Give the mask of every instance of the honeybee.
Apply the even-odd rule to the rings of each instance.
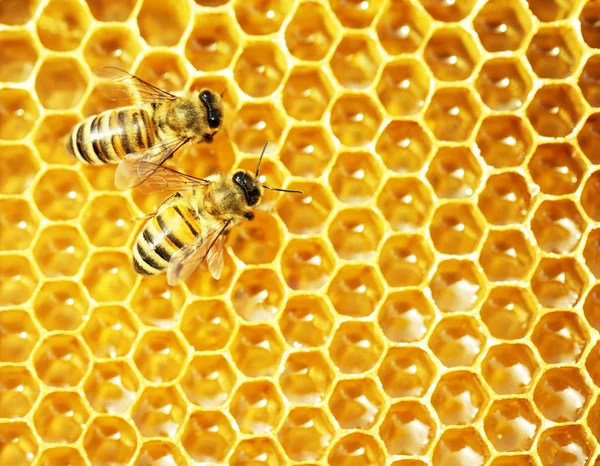
[[[154,275],[166,270],[169,285],[174,286],[187,279],[206,260],[209,271],[215,279],[219,280],[224,265],[223,252],[226,237],[231,230],[244,221],[254,219],[253,211],[259,202],[264,189],[293,193],[302,193],[301,191],[270,187],[258,180],[260,165],[268,144],[265,144],[254,173],[241,169],[233,173],[212,175],[203,180],[151,162],[139,161],[140,168],[151,173],[143,186],[149,191],[177,191],[160,205],[155,213],[150,215],[133,248],[133,265],[136,272],[145,275]]]
[[[120,92],[123,97],[123,88],[116,87],[119,82],[126,85],[125,96],[129,91],[133,93],[138,103],[137,107],[110,110],[88,118],[75,127],[67,144],[68,151],[79,161],[90,164],[119,163],[115,177],[115,186],[120,189],[126,189],[143,183],[150,175],[179,149],[188,143],[212,142],[214,136],[221,128],[223,121],[223,107],[221,95],[209,89],[203,89],[196,95],[190,92],[180,97],[176,96],[118,68],[107,67],[102,70],[102,75],[113,78],[115,86],[111,88],[109,98],[118,98]]]

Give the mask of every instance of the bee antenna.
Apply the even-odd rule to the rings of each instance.
[[[303,191],[299,190],[292,190],[280,188],[276,188],[265,185],[263,185],[264,188],[275,191],[285,192],[292,193],[296,193],[303,194]]]
[[[268,139],[267,139],[264,146],[257,164],[255,176],[258,177],[259,173],[259,171],[262,159],[265,153],[268,143]]]
[[[220,94],[221,99],[226,93],[227,91],[227,89],[226,86]]]

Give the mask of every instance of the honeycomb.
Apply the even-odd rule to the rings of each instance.
[[[180,466],[193,464],[379,466],[600,466],[600,111],[600,2],[596,0],[29,0],[0,0],[0,464],[8,466]],[[64,149],[69,130],[81,119],[119,104],[105,99],[96,70],[107,65],[122,67],[169,91],[209,88],[225,92],[226,125],[212,145],[191,146],[172,160],[176,167],[196,176],[254,167],[266,138],[270,143],[261,174],[271,185],[303,190],[302,196],[267,192],[255,220],[236,229],[228,239],[223,276],[218,282],[203,268],[186,283],[169,289],[164,276],[142,278],[132,271],[130,250],[141,225],[133,220],[153,210],[165,196],[114,190],[114,166],[81,166]]]

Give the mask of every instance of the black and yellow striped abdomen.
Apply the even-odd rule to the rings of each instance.
[[[171,257],[175,252],[195,239],[200,233],[200,222],[194,213],[182,201],[181,194],[175,194],[166,201],[169,205],[148,221],[139,235],[133,249],[133,263],[135,272],[146,275],[153,275],[165,271]]]
[[[69,151],[81,162],[92,164],[117,163],[127,154],[135,152],[141,152],[154,145],[157,138],[155,126],[147,111],[140,109],[121,109],[108,111],[99,115],[88,118],[75,127],[67,144]]]

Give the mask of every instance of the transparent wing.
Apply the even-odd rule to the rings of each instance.
[[[209,251],[207,255],[207,263],[209,271],[215,280],[219,280],[221,276],[224,265],[224,256],[223,251],[225,243],[226,234],[224,233],[216,238],[215,244]]]
[[[149,162],[139,161],[138,168],[147,172],[152,172],[150,176],[139,186],[144,193],[151,193],[165,191],[176,191],[174,192],[188,191],[207,186],[210,181],[180,172],[171,168],[159,165]]]
[[[174,95],[147,82],[142,79],[119,68],[113,67],[104,67],[97,71],[97,75],[111,81],[108,85],[99,86],[99,91],[108,99],[112,101],[127,99],[133,99],[142,102],[148,103],[167,100],[170,101],[178,98]]]
[[[213,266],[210,270],[212,276],[216,279],[220,277],[222,268],[223,258],[222,259],[224,242],[222,237],[230,221],[224,221],[211,228],[201,232],[196,239],[173,254],[169,262],[167,270],[167,279],[170,286],[175,286],[189,278],[198,268],[203,261],[210,255]]]
[[[141,152],[131,153],[126,155],[119,164],[115,174],[115,184],[118,189],[128,189],[139,185],[145,181],[171,156],[180,148],[188,142],[188,139],[180,138],[161,142]]]

